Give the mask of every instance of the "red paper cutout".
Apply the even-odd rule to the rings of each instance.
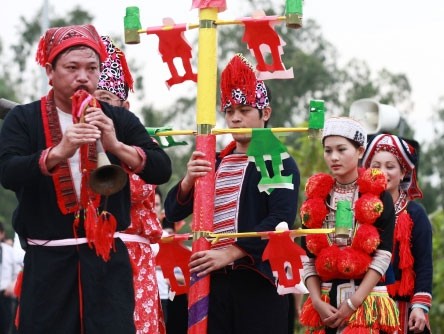
[[[218,8],[218,11],[221,12],[226,10],[226,0],[193,0],[192,5],[192,9],[196,8],[200,9],[207,8]]]
[[[170,18],[164,18],[163,21],[164,26],[148,28],[146,31],[147,34],[154,34],[158,36],[159,40],[159,53],[161,54],[163,62],[167,64],[171,74],[171,78],[166,81],[168,88],[169,88],[175,84],[181,83],[187,80],[191,80],[197,83],[197,74],[193,72],[191,64],[192,52],[192,47],[190,46],[185,38],[184,33],[187,29],[187,24],[174,24],[174,21]],[[174,58],[180,58],[185,72],[184,75],[180,76],[174,63]]]
[[[271,232],[268,235],[269,241],[263,253],[262,260],[269,260],[273,272],[277,274],[279,284],[287,288],[293,287],[300,283],[301,279],[299,270],[303,268],[301,257],[302,256],[306,255],[305,251],[298,245],[294,242],[290,235],[291,231],[285,231],[277,233]],[[291,265],[292,278],[287,276],[288,265]]]
[[[183,234],[179,235],[171,235],[172,241],[159,242],[160,249],[156,257],[156,264],[161,267],[164,277],[169,280],[171,291],[178,295],[187,293],[190,285],[190,275],[188,266],[191,254],[191,251],[187,247],[183,245],[183,241],[188,239],[188,234]],[[184,285],[178,282],[174,272],[176,267],[181,269],[185,280]]]

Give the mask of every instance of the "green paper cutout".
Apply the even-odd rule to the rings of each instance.
[[[313,129],[318,130],[323,129],[324,125],[325,112],[324,101],[322,100],[311,100],[310,102],[309,113],[309,126],[308,124],[309,129]]]
[[[286,13],[289,14],[297,14],[302,15],[302,0],[287,0],[286,3]]]
[[[142,26],[140,20],[140,15],[139,8],[134,6],[132,6],[126,8],[126,14],[124,18],[124,27],[125,29],[136,30],[142,29]]]
[[[252,129],[252,138],[247,153],[249,161],[255,162],[257,170],[261,173],[261,179],[258,185],[259,191],[269,194],[276,188],[280,188],[295,189],[292,181],[293,175],[285,176],[280,175],[283,168],[282,160],[290,156],[285,145],[277,138],[269,128],[260,128],[258,129]],[[271,160],[274,177],[270,177],[264,161]]]
[[[162,148],[167,148],[175,146],[185,145],[189,144],[185,141],[176,142],[173,137],[174,136],[157,136],[156,134],[159,132],[167,131],[171,131],[173,127],[161,127],[157,128],[153,127],[145,127],[145,128],[149,134],[151,136],[157,141],[158,145]],[[164,140],[161,139],[161,137],[164,137]],[[164,142],[166,139],[166,145]]]
[[[353,227],[353,214],[351,206],[351,201],[347,200],[339,200],[337,204],[335,216],[335,231],[336,235],[341,237],[348,236]]]

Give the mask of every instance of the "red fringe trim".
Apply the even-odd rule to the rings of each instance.
[[[399,245],[399,268],[401,271],[401,280],[387,287],[390,295],[409,296],[413,295],[415,279],[415,273],[413,268],[414,264],[414,259],[411,250],[411,235],[413,226],[413,222],[408,212],[404,210],[398,215],[394,232],[394,243]]]
[[[309,327],[306,329],[306,333],[314,333],[323,334],[325,333],[324,326],[318,313],[314,308],[310,297],[309,296],[303,305],[301,312],[300,319],[300,323],[305,327]],[[322,294],[321,297],[322,300],[327,303],[331,303],[329,297],[327,294]]]

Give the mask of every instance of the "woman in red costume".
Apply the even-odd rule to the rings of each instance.
[[[432,297],[433,260],[432,255],[432,227],[423,206],[413,200],[417,198],[422,198],[422,193],[417,184],[416,171],[418,160],[418,150],[407,141],[391,134],[379,134],[370,142],[363,159],[363,166],[381,169],[387,178],[387,190],[391,195],[395,204],[396,223],[395,227],[393,255],[392,260],[395,276],[395,283],[388,286],[389,293],[398,304],[401,328],[399,333],[430,333],[430,327],[428,319],[428,313],[431,307]],[[414,141],[409,141],[414,145]]]
[[[300,320],[307,333],[325,334],[336,333],[395,333],[398,328],[398,311],[394,302],[389,296],[384,281],[386,272],[390,264],[395,217],[392,197],[385,191],[386,180],[382,172],[375,169],[364,170],[358,168],[359,159],[363,157],[366,141],[366,132],[360,123],[348,117],[333,117],[326,121],[323,131],[322,142],[324,149],[324,160],[332,174],[318,173],[309,178],[305,187],[306,199],[301,208],[302,225],[307,228],[334,228],[334,232],[329,234],[310,235],[303,238],[303,245],[307,252],[308,259],[304,264],[304,276],[305,284],[309,291],[309,297],[304,304]]]

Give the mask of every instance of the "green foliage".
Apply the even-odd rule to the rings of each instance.
[[[442,209],[431,215],[431,219],[433,230],[433,262],[434,266],[433,281],[433,302],[430,314],[430,318],[432,329],[434,333],[441,333],[444,328],[444,294],[442,293],[442,289],[444,278],[444,255],[443,251],[444,245],[444,212]]]

